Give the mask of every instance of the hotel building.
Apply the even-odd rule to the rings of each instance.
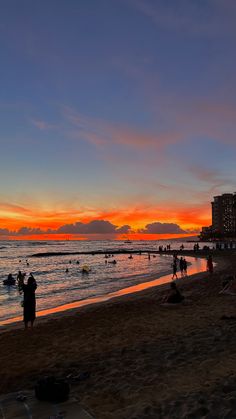
[[[212,204],[212,232],[224,236],[236,236],[236,193],[232,194],[227,194],[229,193],[214,197]]]
[[[218,238],[224,238],[228,237],[235,238],[236,236],[236,193],[226,193],[215,197],[211,203],[212,207],[212,225],[208,227],[203,227],[200,236],[201,239]]]

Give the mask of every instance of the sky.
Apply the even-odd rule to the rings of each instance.
[[[24,238],[38,236],[63,238],[68,235],[79,238],[120,237],[155,238],[157,234],[195,234],[204,226],[211,224],[211,201],[213,196],[226,192],[235,192],[236,174],[235,166],[236,150],[236,57],[235,53],[236,31],[236,0],[0,0],[0,197],[0,237]]]

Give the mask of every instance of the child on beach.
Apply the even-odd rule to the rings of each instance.
[[[211,275],[213,272],[213,265],[212,256],[210,255],[207,260],[207,272],[208,270]]]

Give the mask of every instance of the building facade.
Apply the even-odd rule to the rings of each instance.
[[[236,237],[236,193],[232,194],[228,193],[227,194],[223,194],[219,196],[215,196],[212,203],[212,234],[218,236],[232,237]]]

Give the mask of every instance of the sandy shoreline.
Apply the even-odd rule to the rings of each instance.
[[[222,316],[236,316],[236,296],[219,295],[223,275],[236,271],[235,252],[217,252],[217,271],[211,276],[207,273],[199,274],[190,279],[179,279],[179,286],[189,302],[185,305],[169,309],[159,305],[165,291],[164,287],[151,288],[139,293],[121,297],[98,305],[89,306],[76,312],[37,324],[34,331],[11,330],[0,335],[0,353],[1,357],[0,392],[4,393],[32,387],[39,376],[53,373],[63,376],[70,374],[74,376],[86,371],[90,373],[89,379],[72,383],[72,391],[79,399],[81,404],[98,419],[154,418],[158,417],[175,418],[196,417],[232,417],[236,404],[236,394],[234,390],[236,382],[236,320],[222,318]]]
[[[172,280],[172,273],[161,274],[152,275],[143,282],[138,283],[129,286],[97,297],[93,297],[83,300],[78,300],[48,309],[37,311],[37,323],[47,321],[53,318],[58,318],[67,315],[72,315],[79,309],[83,309],[90,305],[103,303],[107,301],[122,297],[139,292],[142,292],[148,288],[164,286],[165,289]],[[205,271],[206,262],[204,256],[196,258],[191,255],[191,257],[185,257],[189,264],[188,269],[188,278],[193,278],[201,272]],[[0,321],[0,333],[8,330],[22,327],[22,316],[19,316]],[[179,279],[181,279],[180,273],[178,273]]]

